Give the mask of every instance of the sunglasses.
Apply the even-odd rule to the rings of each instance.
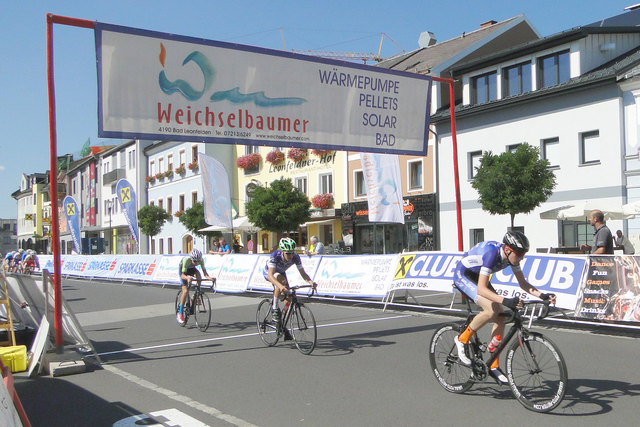
[[[295,253],[293,252],[284,252],[284,254],[288,255],[292,255]]]

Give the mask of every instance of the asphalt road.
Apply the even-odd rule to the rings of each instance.
[[[528,412],[512,396],[508,389],[489,382],[477,384],[464,396],[444,392],[428,369],[427,344],[436,328],[453,320],[443,315],[383,311],[379,309],[339,306],[315,302],[310,304],[319,326],[317,347],[310,357],[300,354],[291,342],[282,342],[271,348],[265,347],[257,334],[254,320],[258,298],[216,294],[213,298],[213,326],[203,334],[190,322],[186,328],[179,327],[171,313],[176,289],[128,284],[64,280],[63,293],[103,361],[102,366],[81,374],[58,377],[42,376],[31,380],[17,374],[16,388],[33,426],[117,426],[154,425],[145,414],[153,414],[167,426],[196,426],[200,425],[317,426],[338,425],[361,426],[480,425],[543,425],[556,422],[568,426],[627,424],[636,418],[640,381],[638,338],[588,331],[536,328],[560,345],[568,366],[570,382],[565,400],[551,415]]]

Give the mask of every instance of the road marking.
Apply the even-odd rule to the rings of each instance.
[[[183,346],[187,344],[195,344],[241,338],[258,335],[258,331],[253,333],[250,333],[213,338],[178,342],[178,343],[165,344],[154,346],[143,347],[127,349],[108,352],[99,353],[98,356],[104,356],[124,353],[139,352],[147,350],[153,350],[161,348],[168,348],[178,346]],[[355,324],[397,319],[413,317],[412,315],[399,315],[393,316],[386,317],[343,322],[321,325],[317,325],[317,328],[331,327]]]
[[[157,385],[151,382],[124,371],[111,365],[102,364],[104,369],[121,377],[126,380],[165,396],[173,400],[184,404],[219,419],[237,426],[252,427],[255,425],[234,416],[224,413],[217,409],[196,401],[188,397]]]

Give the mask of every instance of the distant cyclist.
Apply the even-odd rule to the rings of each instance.
[[[213,280],[208,274],[205,267],[202,253],[197,249],[193,249],[188,257],[184,257],[180,263],[180,277],[182,285],[182,290],[179,308],[177,315],[177,321],[182,326],[185,322],[183,314],[184,306],[186,302],[188,291],[191,281],[195,279],[199,284],[202,278],[200,273],[196,267],[200,265],[206,279]]]
[[[454,274],[454,283],[459,290],[481,307],[482,311],[474,317],[468,326],[455,340],[460,362],[468,366],[472,364],[466,352],[466,345],[474,334],[488,322],[493,321],[492,338],[503,335],[505,326],[505,318],[499,314],[503,312],[502,305],[514,310],[520,305],[520,298],[516,297],[511,298],[503,297],[497,294],[489,281],[491,275],[510,266],[522,290],[527,292],[543,300],[549,300],[551,304],[555,304],[556,298],[554,294],[545,294],[538,290],[526,280],[520,267],[520,263],[529,248],[529,242],[526,236],[518,231],[508,231],[503,238],[503,243],[492,241],[481,242],[469,250],[459,262],[456,267]],[[509,382],[500,368],[498,356],[490,368],[490,375],[498,382],[504,384]]]
[[[274,290],[272,306],[273,310],[273,321],[279,323],[281,320],[281,312],[277,305],[280,295],[287,292],[289,288],[288,280],[286,276],[286,272],[288,268],[295,264],[302,278],[314,288],[317,286],[308,275],[304,269],[299,255],[294,252],[296,244],[292,238],[281,238],[278,246],[279,250],[275,250],[270,256],[264,269],[263,274],[265,278],[274,286]]]
[[[32,273],[36,269],[40,269],[39,260],[37,254],[35,250],[29,249],[26,253],[21,263],[22,271],[26,273]]]

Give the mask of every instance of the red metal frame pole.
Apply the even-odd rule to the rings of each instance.
[[[460,187],[458,161],[457,138],[455,123],[455,112],[454,83],[453,79],[446,78],[432,77],[433,80],[443,83],[447,83],[449,85],[450,107],[451,132],[452,136],[453,159],[454,175],[454,180],[456,203],[457,228],[458,234],[458,250],[463,251],[462,215],[461,210],[461,202]]]
[[[53,47],[53,24],[56,23],[94,29],[94,22],[47,14],[47,77],[49,110],[50,146],[50,183],[51,205],[51,225],[52,247],[54,270],[53,274],[54,284],[55,306],[54,310],[55,342],[58,351],[62,350],[63,345],[61,271],[59,224],[57,174],[57,144],[55,98]]]

